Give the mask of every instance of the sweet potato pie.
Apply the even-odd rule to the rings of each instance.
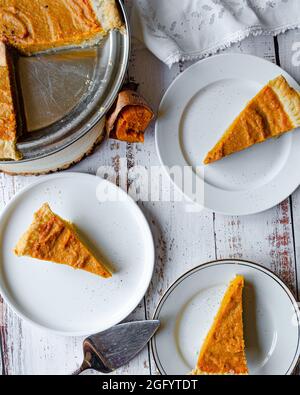
[[[272,137],[277,137],[296,128],[300,127],[300,93],[291,87],[283,76],[279,76],[271,81],[251,100],[243,111],[238,116],[216,144],[208,153],[204,160],[204,164],[209,164],[232,154],[250,147],[256,144],[261,143]]]
[[[248,370],[246,361],[244,340],[243,331],[243,311],[242,296],[244,284],[244,280],[243,276],[237,276],[230,284],[224,296],[219,309],[212,326],[202,346],[196,367],[192,374],[197,375],[202,375],[247,374]]]
[[[20,53],[27,56],[55,49],[76,47],[96,44],[112,29],[122,29],[122,22],[115,0],[0,0],[0,31],[1,53],[0,120],[0,159],[20,159],[20,155],[16,149],[17,130],[16,125],[16,114],[13,106],[11,93],[12,87],[11,71],[7,66],[7,53],[3,45],[14,48]]]
[[[14,251],[17,256],[27,256],[41,260],[55,262],[55,263],[68,265],[75,269],[81,269],[105,278],[111,277],[111,273],[100,259],[95,257],[84,244],[78,235],[73,224],[61,218],[50,210],[49,204],[45,203],[34,215],[34,219],[29,228],[20,239],[16,246]]]

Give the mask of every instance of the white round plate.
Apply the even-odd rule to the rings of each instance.
[[[250,262],[237,260],[222,260],[201,265],[193,269],[182,276],[168,289],[162,298],[153,317],[161,321],[161,328],[152,340],[152,348],[157,367],[161,374],[179,375],[188,373],[195,367],[200,348],[217,312],[220,302],[229,282],[237,275],[241,274],[245,277],[244,300],[244,333],[249,373],[253,375],[280,375],[291,374],[297,363],[300,353],[300,315],[299,308],[292,294],[282,281],[270,271],[256,264]]]
[[[85,335],[105,330],[125,319],[138,304],[148,288],[152,275],[154,264],[154,247],[152,235],[148,224],[142,212],[132,199],[123,191],[112,183],[95,176],[77,173],[65,173],[46,177],[24,189],[14,197],[6,207],[0,219],[0,292],[17,314],[37,325],[67,335]],[[19,238],[31,223],[35,211],[45,202],[49,203],[54,212],[76,224],[93,249],[100,252],[112,265],[114,272],[112,278],[105,279],[81,270],[75,270],[67,266],[14,255],[13,250]],[[119,197],[119,201],[113,201],[115,197]]]
[[[185,166],[185,188],[179,176],[172,180],[188,199],[204,207],[220,213],[234,215],[243,215],[257,213],[272,207],[287,198],[300,184],[300,174],[294,170],[300,167],[300,132],[296,131],[284,135],[278,139],[272,139],[230,156],[212,164],[204,166],[202,162],[206,154],[215,144],[248,101],[270,80],[282,74],[295,89],[300,90],[299,85],[282,69],[269,61],[249,55],[231,54],[227,55],[218,55],[198,62],[179,75],[166,92],[160,105],[159,114],[156,124],[156,146],[161,163],[169,170],[176,166]],[[199,189],[194,191],[186,185],[192,178],[199,183]]]

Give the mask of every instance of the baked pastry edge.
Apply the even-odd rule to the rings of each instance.
[[[285,78],[281,75],[268,83],[273,90],[282,104],[294,127],[295,128],[300,127],[300,94],[295,89],[290,86]]]

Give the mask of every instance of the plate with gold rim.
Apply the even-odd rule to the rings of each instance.
[[[194,369],[201,346],[217,312],[222,298],[230,281],[237,275],[244,275],[245,285],[243,293],[243,312],[245,347],[249,371],[249,375],[290,375],[296,367],[300,354],[300,312],[298,304],[289,288],[272,272],[264,267],[248,261],[236,260],[219,260],[200,265],[184,274],[174,282],[164,294],[155,311],[154,318],[161,321],[160,330],[155,334],[151,344],[156,365],[161,374],[178,375],[187,374]]]

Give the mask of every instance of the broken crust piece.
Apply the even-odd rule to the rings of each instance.
[[[207,155],[204,160],[204,164],[208,164],[219,160],[227,156],[250,147],[255,144],[263,142],[272,137],[277,137],[300,126],[300,94],[290,86],[283,76],[278,76],[277,78],[269,82],[248,104],[242,112],[241,112],[214,147]]]
[[[144,99],[137,93],[131,90],[126,90],[119,93],[115,109],[109,116],[106,123],[106,128],[108,137],[131,143],[138,142],[144,142],[144,133],[154,116],[153,112]]]
[[[0,159],[11,159],[16,160],[21,159],[21,155],[16,148],[17,130],[17,125],[12,86],[11,61],[4,43],[0,42]]]
[[[102,262],[95,258],[79,238],[72,224],[64,220],[52,212],[48,204],[46,202],[34,215],[34,219],[27,232],[20,239],[14,251],[17,256],[29,256],[37,259],[54,262],[60,264],[65,264],[77,269],[81,269],[105,278],[111,277],[111,274]]]
[[[248,374],[247,361],[246,361],[243,330],[243,320],[242,295],[244,284],[244,280],[243,276],[237,276],[231,282],[222,300],[221,305],[210,330],[205,340],[201,349],[196,367],[192,372],[193,375],[243,375]]]
[[[124,30],[124,26],[115,0],[0,0],[0,40],[4,41],[25,55],[30,55],[58,48],[85,46],[96,44],[112,29]]]

